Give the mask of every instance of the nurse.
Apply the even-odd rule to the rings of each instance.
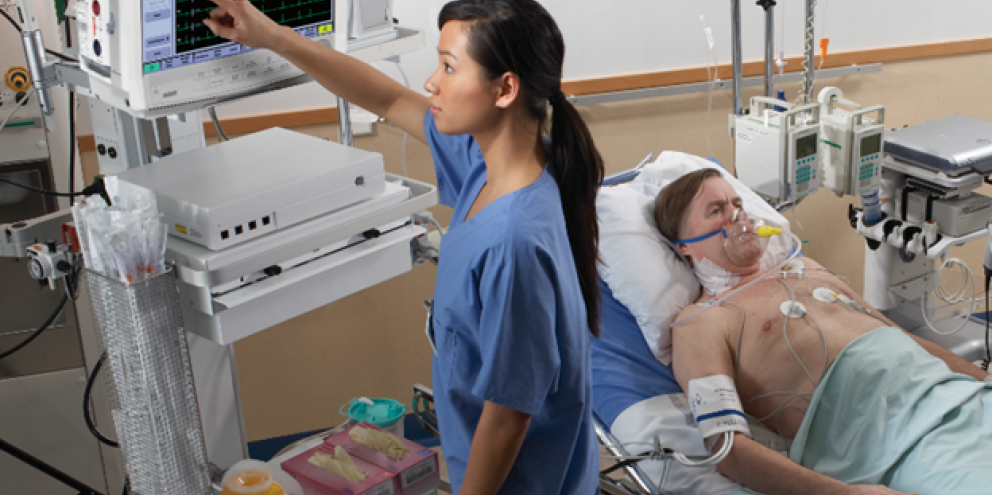
[[[425,84],[429,98],[403,87],[370,66],[307,39],[269,20],[246,0],[213,0],[218,6],[204,22],[214,33],[248,46],[271,49],[296,65],[333,93],[387,119],[429,145],[433,155],[441,202],[455,209],[438,267],[433,318],[434,352],[432,375],[442,443],[453,488],[460,494],[513,493],[594,495],[598,488],[598,450],[591,418],[590,334],[598,334],[598,294],[596,272],[598,230],[594,202],[604,167],[585,124],[560,90],[564,45],[559,29],[546,10],[533,0],[460,0],[444,5],[439,20],[438,68]],[[541,137],[550,105],[550,140]]]

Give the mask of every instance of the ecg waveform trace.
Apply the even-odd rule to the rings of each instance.
[[[177,0],[175,7],[176,12],[175,21],[176,54],[184,53],[221,44],[228,41],[213,34],[202,22],[217,5],[208,0]],[[333,4],[331,0],[250,0],[253,5],[281,25],[292,27],[297,27],[332,20]]]

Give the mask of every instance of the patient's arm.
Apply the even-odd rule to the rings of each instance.
[[[900,493],[882,486],[866,485],[848,485],[800,466],[784,456],[765,447],[740,434],[736,434],[730,455],[718,465],[718,471],[725,476],[755,491],[770,495],[783,494],[838,494],[883,495]]]
[[[898,493],[882,487],[848,485],[800,466],[787,458],[759,444],[742,434],[735,433],[735,439],[729,456],[718,465],[718,470],[725,476],[753,490],[770,495],[785,494],[891,494]],[[730,335],[736,335],[739,320],[737,310],[730,311],[725,307],[713,307],[692,320],[673,329],[673,369],[677,380],[684,390],[688,390],[689,380],[721,374],[733,377],[733,355]],[[699,309],[691,306],[680,318]],[[722,442],[722,438],[712,450],[717,451]]]
[[[943,347],[935,343],[906,332],[911,337],[922,347],[934,356],[942,360],[949,366],[952,371],[970,376],[982,381],[988,374],[987,372],[978,367]],[[845,284],[843,284],[844,292],[847,296],[857,301],[864,307],[870,309],[875,316],[889,325],[896,328],[901,328],[872,306],[858,294]],[[813,266],[821,268],[823,267],[811,259],[806,258],[806,260],[811,261]]]

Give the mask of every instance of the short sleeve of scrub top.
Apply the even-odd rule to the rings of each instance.
[[[433,156],[438,187],[439,200],[442,204],[454,208],[472,168],[470,164],[484,164],[481,150],[470,135],[465,134],[448,136],[440,133],[434,125],[434,117],[428,112],[424,122],[424,131]]]
[[[486,169],[479,148],[470,137],[439,134],[429,113],[425,121],[425,133],[434,156],[441,199],[454,208],[454,216],[443,242],[435,292],[434,329],[437,352],[432,366],[435,401],[444,450],[453,487],[457,490],[463,481],[472,439],[485,401],[531,415],[531,425],[517,459],[500,493],[596,493],[598,450],[591,420],[591,364],[585,308],[565,228],[557,183],[547,169],[534,183],[495,200],[466,221],[465,217],[486,180]]]

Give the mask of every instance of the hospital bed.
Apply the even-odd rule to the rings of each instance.
[[[788,232],[789,222],[772,207],[713,161],[677,152],[664,152],[652,163],[645,165],[636,178],[624,183],[602,188],[597,201],[597,212],[600,222],[600,244],[601,336],[592,343],[594,413],[613,437],[609,442],[626,445],[627,454],[637,455],[656,448],[655,437],[662,448],[673,449],[689,456],[709,456],[671,367],[671,334],[669,326],[680,312],[699,298],[700,288],[690,268],[681,261],[658,232],[653,217],[654,199],[662,188],[686,173],[706,167],[719,169],[741,197],[747,210]],[[640,479],[635,493],[680,493],[702,494],[747,493],[715,471],[715,467],[687,467],[669,458],[665,460],[648,460],[638,463],[636,472],[626,474],[632,480]],[[789,443],[759,423],[752,422],[751,429],[759,441],[777,451],[787,450]],[[787,236],[775,236],[767,248],[773,254],[786,254],[793,249]]]

